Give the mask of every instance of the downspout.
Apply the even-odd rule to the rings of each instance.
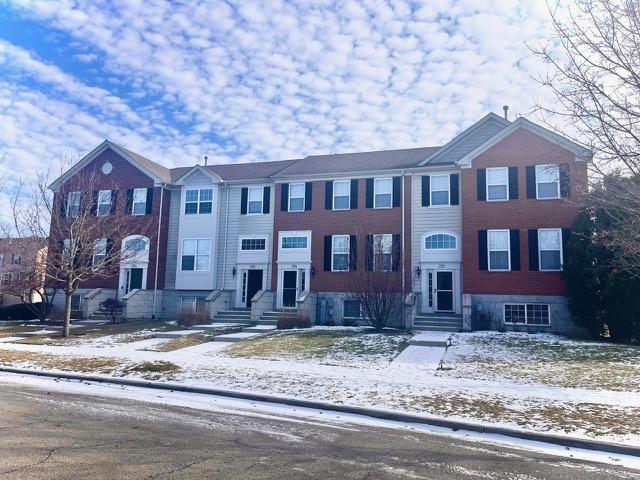
[[[158,219],[157,246],[156,247],[155,269],[154,282],[154,287],[152,309],[152,319],[155,319],[155,314],[157,298],[158,274],[159,265],[160,243],[160,239],[162,223],[163,203],[163,199],[164,187],[165,183],[164,182],[160,184],[161,191],[160,204]]]
[[[405,256],[406,255],[405,248],[405,179],[405,170],[401,170],[401,247],[402,256],[401,258],[402,262],[401,271],[402,283],[403,305],[402,312],[403,326],[405,323],[405,310],[404,305],[406,289],[405,282],[405,263],[406,265]]]
[[[228,244],[228,220],[229,214],[230,192],[229,184],[225,184],[226,194],[225,196],[226,200],[225,213],[225,234],[224,238],[225,240],[224,244],[223,259],[223,273],[221,290],[224,290],[226,285],[226,267]]]

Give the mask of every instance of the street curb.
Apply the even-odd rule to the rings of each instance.
[[[500,435],[519,439],[546,443],[569,447],[640,457],[640,447],[631,446],[588,439],[580,439],[552,434],[533,432],[483,424],[423,415],[411,414],[390,410],[336,404],[325,402],[267,395],[257,393],[189,386],[179,384],[99,376],[68,373],[62,373],[5,367],[0,367],[0,372],[76,380],[190,393],[211,395],[293,406],[366,416],[374,418],[406,423],[414,423],[446,428],[456,431],[463,430],[480,433]]]

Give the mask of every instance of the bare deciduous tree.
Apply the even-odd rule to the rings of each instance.
[[[547,43],[531,49],[552,67],[550,74],[539,79],[541,83],[551,89],[558,101],[553,105],[537,105],[539,109],[569,137],[590,147],[594,153],[591,181],[602,182],[604,177],[624,178],[615,189],[607,189],[607,195],[592,196],[590,201],[610,214],[616,226],[602,235],[602,241],[619,252],[619,267],[636,275],[640,274],[640,5],[637,0],[575,0],[569,5],[557,3],[549,5],[554,35]]]

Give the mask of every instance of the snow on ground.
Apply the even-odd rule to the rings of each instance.
[[[186,384],[399,410],[487,422],[494,424],[640,445],[640,425],[631,419],[640,417],[640,388],[636,382],[613,372],[619,367],[634,374],[633,365],[639,365],[640,348],[567,341],[551,335],[480,333],[455,335],[444,356],[445,369],[434,371],[433,359],[419,363],[412,352],[413,362],[391,362],[403,345],[401,335],[391,340],[368,335],[339,336],[355,329],[330,329],[339,338],[323,339],[320,346],[295,339],[292,333],[280,332],[231,345],[219,342],[210,342],[170,352],[157,352],[145,350],[163,340],[155,339],[119,344],[117,336],[103,337],[67,346],[36,345],[13,343],[0,343],[0,355],[26,353],[116,360],[119,364],[112,367],[111,375],[165,379]],[[130,365],[143,362],[167,362],[175,367],[165,374],[154,371],[151,377],[143,370],[132,370]],[[2,361],[16,366],[42,368],[35,356],[23,361]],[[305,331],[317,337],[324,330],[316,328]],[[68,364],[59,369],[49,361],[46,368],[69,370]],[[601,380],[607,371],[618,380]],[[269,354],[268,339],[272,339],[273,351]],[[587,383],[589,370],[597,371]]]

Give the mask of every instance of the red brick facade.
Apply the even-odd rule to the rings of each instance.
[[[275,189],[273,261],[273,271],[277,273],[278,240],[279,232],[288,231],[311,230],[311,259],[315,272],[310,281],[310,291],[325,292],[347,292],[356,274],[352,272],[338,272],[324,271],[324,237],[331,235],[357,235],[357,270],[365,269],[366,253],[366,236],[373,234],[389,234],[402,235],[402,220],[401,207],[382,209],[366,208],[366,179],[358,178],[358,208],[341,211],[325,210],[325,180],[314,181],[312,189],[312,209],[304,212],[293,212],[281,211],[280,201],[282,184],[276,184]],[[410,227],[410,209],[411,187],[410,177],[406,176],[404,180],[405,226],[404,259],[405,265],[405,288],[409,288],[411,272],[410,257],[411,246]],[[398,271],[390,272],[399,282],[401,277],[401,267]],[[277,275],[273,275],[271,289],[277,290]]]
[[[135,188],[153,188],[154,180],[110,149],[106,149],[82,169],[61,186],[60,193],[54,194],[54,206],[52,222],[52,231],[56,231],[56,222],[65,220],[59,216],[59,207],[61,200],[61,195],[74,190],[82,191],[86,190],[86,186],[82,185],[82,180],[91,177],[93,172],[97,172],[93,179],[92,190],[109,189],[118,191],[116,211],[123,214],[125,207],[127,190]],[[155,270],[157,246],[158,220],[160,206],[161,188],[155,186],[153,196],[152,210],[150,215],[138,216],[131,216],[128,225],[127,232],[123,237],[139,234],[147,236],[150,240],[149,263],[147,273],[147,288],[153,289],[155,278]],[[167,227],[169,219],[170,191],[165,188],[163,198],[162,225],[160,243],[160,253],[158,265],[158,288],[162,289],[164,285],[167,236],[168,232]],[[79,288],[101,288],[118,289],[118,273],[112,277],[91,279],[83,283]],[[113,165],[113,171],[108,175],[101,174],[101,166],[107,161]],[[52,236],[49,240],[49,248],[55,248],[59,239]],[[114,249],[120,249],[122,239],[112,239]]]
[[[472,167],[461,170],[461,192],[463,247],[463,292],[475,294],[534,295],[565,295],[565,288],[561,272],[529,271],[527,229],[550,228],[570,228],[578,210],[578,200],[587,185],[587,164],[582,161],[575,161],[575,154],[522,128],[515,131],[472,161]],[[479,269],[478,231],[490,229],[520,229],[520,251],[521,271],[498,272]],[[564,163],[569,165],[571,194],[568,198],[541,200],[527,198],[526,166]],[[477,196],[477,170],[482,168],[518,166],[518,199],[501,202],[478,201]]]

